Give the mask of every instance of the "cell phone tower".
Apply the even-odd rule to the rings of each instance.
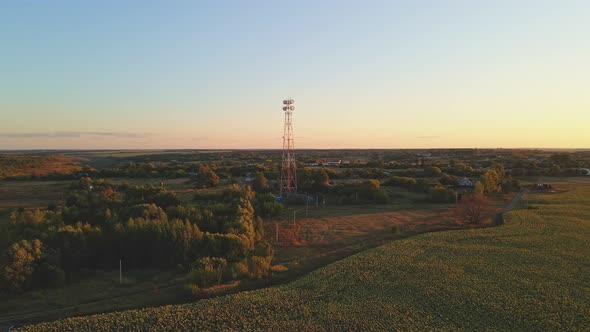
[[[296,194],[297,190],[296,168],[296,164],[294,150],[294,135],[293,130],[292,115],[295,108],[293,99],[290,98],[283,101],[284,121],[283,148],[282,153],[281,177],[280,190],[281,196],[286,197],[290,196],[292,194]]]

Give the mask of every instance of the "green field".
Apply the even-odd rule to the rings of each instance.
[[[0,183],[0,212],[13,210],[17,208],[47,208],[49,203],[58,204],[65,199],[67,192],[75,181],[35,181],[7,181]]]
[[[231,295],[184,305],[167,306],[70,319],[25,328],[29,331],[186,330],[411,330],[534,330],[553,331],[590,329],[590,186],[579,183],[568,192],[557,194],[534,194],[529,198],[530,209],[521,209],[505,214],[505,224],[500,227],[431,233],[389,243],[336,262],[286,285]]]
[[[110,311],[114,308],[121,310],[143,306],[153,306],[177,302],[187,297],[183,286],[184,280],[184,274],[178,274],[173,271],[124,271],[121,285],[119,281],[119,271],[112,271],[108,272],[96,271],[82,280],[72,283],[69,287],[35,290],[21,294],[5,296],[0,304],[0,327],[11,325],[14,320],[25,321],[29,320],[36,321],[48,320],[57,317],[64,317]]]

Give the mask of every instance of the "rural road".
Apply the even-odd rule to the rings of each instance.
[[[514,196],[510,202],[505,207],[498,211],[496,213],[494,220],[496,225],[500,225],[503,224],[504,220],[503,218],[503,214],[512,210],[517,207],[520,203],[522,199],[522,198],[528,191],[528,189],[522,189],[518,194]]]

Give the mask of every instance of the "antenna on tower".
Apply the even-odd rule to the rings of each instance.
[[[291,98],[283,100],[284,122],[283,148],[282,153],[281,175],[280,192],[281,196],[286,197],[297,193],[296,164],[294,150],[294,139],[292,117],[293,112],[295,108],[293,99]]]

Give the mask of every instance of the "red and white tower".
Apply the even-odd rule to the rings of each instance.
[[[281,196],[286,197],[297,193],[296,165],[294,151],[294,139],[292,119],[292,114],[294,110],[294,99],[288,99],[283,101],[283,109],[285,117],[284,120],[284,126],[283,147],[282,154],[281,177],[280,190]]]

